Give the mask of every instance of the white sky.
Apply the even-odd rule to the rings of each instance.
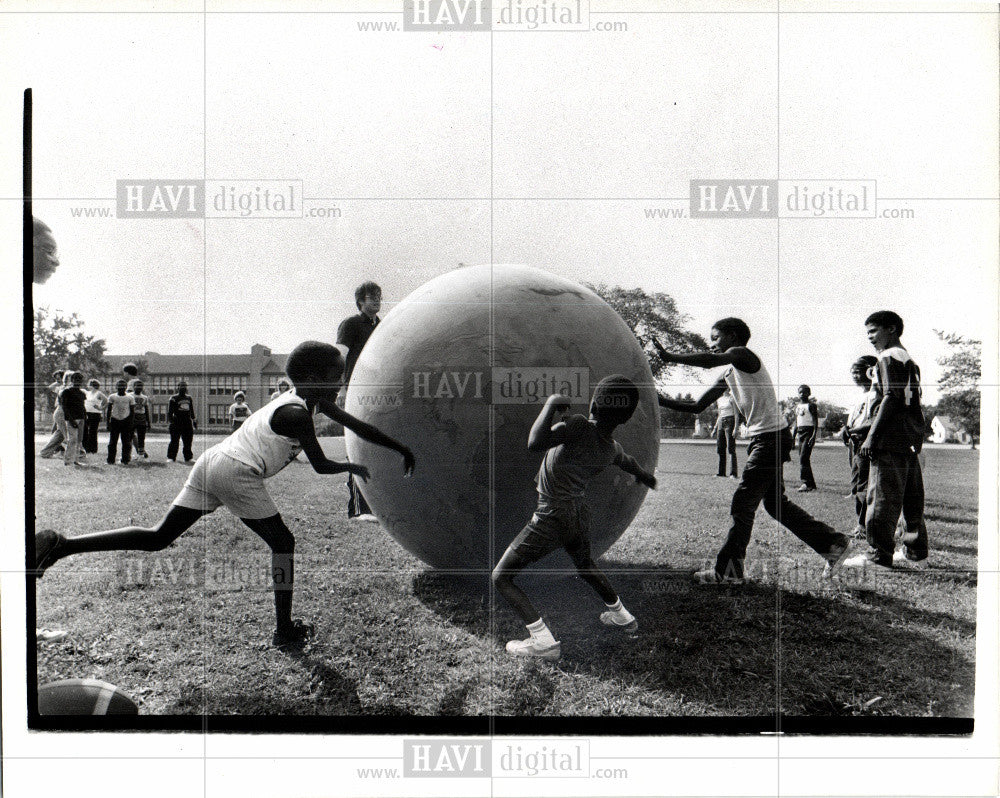
[[[113,353],[245,352],[257,341],[284,352],[305,338],[333,339],[338,321],[353,310],[353,286],[369,277],[383,285],[387,308],[432,276],[464,263],[521,262],[582,280],[669,292],[703,335],[721,315],[740,315],[753,329],[752,341],[786,394],[805,381],[821,399],[853,401],[847,366],[868,349],[862,319],[881,306],[897,310],[907,322],[904,342],[922,367],[931,402],[941,349],[933,328],[981,337],[996,315],[997,233],[997,125],[995,19],[985,15],[783,14],[779,33],[773,14],[627,15],[628,33],[494,34],[475,34],[359,33],[357,23],[378,16],[242,14],[210,16],[179,14],[6,14],[3,117],[17,120],[23,86],[35,90],[35,214],[53,227],[63,264],[47,285],[36,288],[36,303],[79,313]],[[886,207],[914,208],[911,220],[647,220],[643,208],[687,205],[645,198],[687,197],[689,179],[710,178],[873,178]],[[301,178],[306,197],[340,199],[306,204],[341,208],[341,219],[147,221],[73,218],[73,207],[112,207],[117,178]],[[6,179],[3,197],[18,196],[17,175]]]

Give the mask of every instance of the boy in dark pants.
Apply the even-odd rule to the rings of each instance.
[[[851,411],[841,435],[849,451],[852,472],[851,493],[855,503],[855,511],[858,521],[854,534],[855,538],[865,539],[866,505],[867,487],[869,475],[869,461],[859,455],[859,450],[868,434],[872,419],[872,409],[876,395],[872,388],[872,379],[868,372],[878,363],[874,356],[862,356],[851,365],[851,375],[856,385],[864,391],[864,398]]]
[[[133,423],[134,443],[136,453],[148,460],[148,455],[145,450],[145,438],[148,430],[151,425],[150,408],[148,398],[144,393],[144,382],[135,378],[132,382],[132,394],[135,401],[135,406]]]
[[[86,412],[85,408],[86,396],[81,387],[85,376],[80,372],[72,372],[70,387],[63,389],[59,397],[59,402],[63,409],[67,431],[65,444],[64,459],[65,465],[78,465],[87,460],[82,453],[82,438],[86,421]]]
[[[293,581],[294,539],[267,492],[264,481],[282,470],[302,449],[316,471],[324,475],[350,471],[367,480],[369,470],[361,465],[328,461],[316,438],[312,413],[315,407],[368,441],[397,450],[403,457],[404,472],[409,475],[415,466],[411,450],[376,429],[341,410],[335,403],[344,365],[339,351],[331,345],[307,340],[289,355],[286,370],[296,388],[253,414],[237,431],[202,454],[172,506],[156,526],[149,528],[133,527],[69,537],[50,529],[36,533],[35,566],[39,578],[53,563],[64,557],[87,552],[129,550],[158,551],[167,547],[201,518],[224,504],[271,548],[276,626],[272,644],[283,647],[302,644],[312,633],[312,626],[291,618]]]
[[[718,416],[712,434],[716,436],[718,460],[718,469],[717,476],[726,477],[726,464],[727,451],[730,461],[730,476],[734,479],[738,478],[738,466],[735,434],[739,421],[733,401],[727,390],[717,401],[718,409]]]
[[[865,320],[867,336],[878,354],[873,383],[875,394],[871,427],[859,449],[859,455],[870,462],[867,496],[866,536],[870,551],[845,561],[845,567],[863,567],[873,565],[889,568],[896,566],[923,567],[928,556],[928,539],[924,516],[924,492],[919,455],[923,444],[924,419],[921,407],[920,369],[900,342],[904,321],[893,311],[877,311]],[[901,512],[906,523],[902,549],[894,554],[894,532]]]
[[[615,465],[650,488],[655,488],[657,480],[625,452],[612,436],[614,428],[628,421],[638,405],[638,391],[633,383],[623,376],[616,375],[602,379],[595,391],[589,419],[579,414],[552,425],[555,412],[569,410],[569,400],[559,395],[550,396],[531,429],[528,442],[529,451],[547,452],[538,473],[538,505],[530,521],[510,545],[493,571],[492,580],[497,589],[511,604],[528,628],[529,639],[508,641],[506,649],[512,656],[558,660],[561,647],[525,594],[512,581],[522,569],[559,548],[565,549],[580,575],[598,594],[607,606],[600,618],[602,623],[631,632],[637,630],[637,624],[591,556],[588,525],[589,515],[584,495],[587,482],[610,465]]]
[[[167,417],[168,421],[170,438],[167,451],[167,459],[174,462],[177,456],[180,443],[183,442],[183,456],[185,463],[193,464],[193,452],[192,448],[193,434],[197,427],[197,421],[195,417],[194,404],[192,397],[187,394],[187,384],[184,380],[177,383],[177,393],[169,398]]]
[[[107,460],[108,464],[114,464],[116,456],[119,437],[122,446],[121,461],[124,466],[129,464],[131,457],[134,411],[135,401],[133,395],[126,393],[127,382],[123,379],[117,381],[117,391],[109,396],[106,413],[106,419],[109,433],[108,456]]]
[[[795,408],[795,422],[794,437],[796,441],[799,454],[800,466],[800,485],[797,489],[798,492],[810,492],[816,490],[816,485],[811,466],[811,453],[814,447],[819,425],[818,411],[815,400],[811,398],[811,388],[804,384],[798,387],[799,402]]]
[[[732,525],[714,566],[693,574],[698,584],[742,583],[744,579],[744,562],[757,508],[762,501],[767,512],[826,560],[824,577],[830,577],[847,555],[849,540],[789,501],[783,488],[782,464],[789,461],[793,440],[778,404],[773,382],[757,355],[746,347],[751,332],[745,322],[736,318],[726,318],[716,322],[711,331],[712,351],[686,354],[667,352],[654,337],[653,343],[664,361],[701,368],[727,367],[720,379],[696,400],[677,400],[660,397],[660,404],[675,410],[697,414],[703,411],[729,388],[739,413],[745,419],[751,439],[747,448],[748,457],[731,504]]]

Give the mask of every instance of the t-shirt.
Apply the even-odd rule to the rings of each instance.
[[[60,393],[58,400],[60,405],[63,409],[64,415],[66,421],[77,421],[85,418],[85,403],[86,397],[83,391],[77,387],[71,386],[63,389]]]
[[[110,410],[110,418],[121,421],[128,419],[135,404],[135,395],[127,393],[122,395],[116,392],[108,397],[108,406]]]
[[[729,389],[734,402],[747,426],[747,434],[751,436],[775,432],[786,428],[787,424],[778,404],[774,384],[762,362],[757,372],[751,373],[739,370],[733,365],[727,366],[722,375]]]
[[[148,408],[148,396],[144,394],[138,394],[132,393],[135,403],[135,414],[134,419],[136,424],[143,425],[141,424],[149,425]]]
[[[735,417],[735,411],[732,399],[729,394],[724,394],[717,400],[718,412],[718,417],[721,418]]]
[[[872,408],[872,418],[876,416],[881,405],[887,396],[894,396],[902,406],[893,417],[880,424],[876,439],[873,443],[873,448],[890,452],[919,452],[922,447],[924,431],[924,418],[920,404],[921,392],[919,368],[903,347],[891,347],[878,353],[872,389],[876,395]]]
[[[872,409],[877,397],[875,390],[872,388],[865,392],[863,400],[856,405],[851,411],[848,417],[846,426],[850,434],[857,435],[865,435],[870,428],[873,417]]]
[[[380,321],[377,315],[373,320],[363,313],[359,313],[344,320],[339,326],[336,343],[348,347],[343,381],[346,386],[364,346]]]
[[[229,407],[228,411],[231,417],[235,420],[243,420],[249,417],[252,411],[248,404],[244,403],[242,404],[234,403]]]
[[[107,404],[107,397],[103,392],[98,389],[94,389],[86,393],[85,408],[87,413],[102,413]]]
[[[188,394],[182,395],[176,394],[170,397],[168,405],[168,421],[173,422],[190,423],[194,418],[194,407],[193,398]]]
[[[795,408],[796,429],[812,428],[816,425],[812,414],[813,404],[807,401],[798,403]]]
[[[547,450],[537,476],[537,490],[541,497],[556,501],[577,499],[584,496],[586,485],[591,479],[612,464],[620,466],[635,462],[613,438],[603,436],[588,418],[580,414],[569,417],[566,424],[569,441]]]
[[[301,450],[301,445],[297,439],[277,434],[271,427],[271,421],[274,413],[277,409],[286,405],[295,404],[305,408],[307,403],[293,391],[288,391],[249,416],[244,423],[218,446],[219,450],[228,456],[249,466],[264,479],[277,473],[296,457]]]

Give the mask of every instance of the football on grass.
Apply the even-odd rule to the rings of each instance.
[[[138,715],[138,708],[132,699],[118,689],[115,685],[95,679],[68,679],[41,685],[38,690],[38,710],[40,715]]]

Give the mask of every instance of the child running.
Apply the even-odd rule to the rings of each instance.
[[[366,480],[370,472],[362,465],[327,460],[317,440],[311,414],[314,407],[367,440],[401,453],[406,476],[414,469],[414,458],[409,448],[340,409],[335,402],[343,374],[344,360],[333,345],[310,341],[298,345],[288,358],[287,373],[295,388],[250,416],[240,429],[202,454],[166,515],[152,528],[132,527],[71,537],[49,529],[36,533],[35,560],[38,577],[58,559],[86,552],[121,550],[160,551],[168,546],[203,516],[224,505],[271,548],[276,622],[273,644],[280,647],[302,644],[312,633],[312,626],[292,618],[293,566],[294,538],[268,494],[264,481],[282,470],[301,449],[318,473],[333,474],[349,471]]]
[[[757,355],[747,347],[751,331],[743,320],[731,317],[717,321],[710,331],[711,352],[675,353],[666,351],[654,337],[652,341],[664,362],[703,368],[725,367],[720,378],[696,400],[659,399],[661,405],[678,411],[698,414],[703,411],[729,388],[739,413],[746,421],[750,438],[745,466],[731,503],[732,525],[714,566],[694,573],[694,580],[700,584],[741,584],[744,580],[744,562],[757,508],[762,501],[767,512],[825,559],[824,577],[830,577],[847,555],[850,540],[789,501],[785,493],[782,474],[783,462],[789,462],[793,441],[778,404],[774,384]]]
[[[585,489],[588,482],[610,465],[615,465],[650,488],[656,488],[656,478],[643,469],[613,438],[613,430],[630,419],[638,405],[638,389],[624,376],[614,375],[602,379],[595,390],[588,418],[578,413],[552,425],[555,412],[567,413],[570,407],[569,400],[559,395],[550,396],[530,430],[528,444],[529,451],[546,452],[537,477],[538,505],[531,519],[507,549],[492,573],[493,585],[511,604],[526,626],[530,636],[526,639],[507,642],[506,649],[514,657],[536,657],[553,661],[560,657],[561,647],[525,594],[513,581],[522,569],[560,548],[565,549],[581,578],[592,587],[606,604],[606,611],[599,616],[602,623],[631,632],[636,632],[637,623],[591,556]]]

